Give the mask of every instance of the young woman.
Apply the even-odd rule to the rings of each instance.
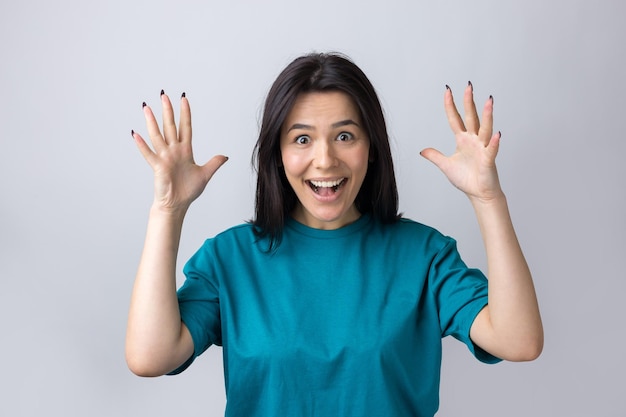
[[[445,109],[458,146],[450,158],[431,148],[420,153],[441,169],[455,187],[466,193],[475,210],[487,253],[489,281],[479,270],[467,268],[458,254],[454,240],[429,227],[400,216],[391,154],[382,109],[373,87],[361,70],[347,58],[336,54],[311,54],[296,59],[283,70],[268,93],[255,157],[258,173],[255,218],[248,224],[235,226],[206,241],[184,268],[187,280],[176,292],[175,265],[182,224],[187,209],[227,158],[219,155],[200,167],[192,157],[190,105],[184,94],[181,99],[180,124],[176,127],[169,97],[162,93],[163,123],[162,134],[149,106],[143,105],[152,148],[136,132],[132,134],[139,149],[155,172],[155,197],[150,213],[146,239],[133,291],[128,324],[126,355],[130,369],[138,375],[153,376],[180,372],[213,343],[223,347],[228,416],[320,416],[357,415],[432,416],[437,411],[442,337],[452,335],[464,343],[479,360],[490,363],[501,360],[522,361],[535,359],[542,351],[543,330],[531,276],[517,240],[494,164],[501,135],[492,131],[493,98],[486,101],[480,121],[474,103],[471,82],[464,92],[465,118],[461,119],[447,85],[444,97]]]

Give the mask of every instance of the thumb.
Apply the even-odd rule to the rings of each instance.
[[[215,173],[229,158],[223,155],[217,155],[212,158],[205,164],[201,168],[205,175],[207,181],[209,181]]]
[[[426,148],[420,152],[420,155],[431,162],[435,165],[441,170],[444,163],[445,163],[446,157],[439,151],[433,148]]]

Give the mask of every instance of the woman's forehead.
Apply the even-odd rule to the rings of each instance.
[[[357,107],[352,98],[346,93],[339,91],[329,91],[319,92],[308,92],[299,94],[287,116],[283,124],[283,128],[289,129],[294,125],[302,125],[314,127],[320,124],[327,125],[338,125],[350,120],[355,124],[360,125],[360,115]]]

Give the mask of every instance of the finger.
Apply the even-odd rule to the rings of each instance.
[[[471,82],[472,81],[468,81],[468,85],[465,90],[464,95],[465,124],[467,131],[474,134],[478,134],[480,123],[474,101],[473,94],[473,86]]]
[[[156,152],[158,152],[162,149],[165,144],[163,137],[161,134],[158,124],[150,107],[144,101],[143,106],[144,116],[146,120],[146,124],[150,140]]]
[[[497,131],[499,132],[496,133],[491,137],[489,142],[487,146],[487,150],[489,151],[490,156],[493,161],[496,157],[499,149],[501,138],[501,132]]]
[[[170,144],[178,141],[173,109],[169,98],[164,92],[164,90],[161,90],[161,98],[163,113],[163,130],[165,141],[166,143]]]
[[[482,122],[479,130],[478,135],[483,144],[486,146],[489,144],[493,134],[493,98],[491,95],[485,104],[483,109],[482,118]]]
[[[131,130],[131,134],[134,140],[137,147],[142,155],[151,166],[155,158],[155,154],[142,137],[137,133]]]
[[[205,175],[206,180],[209,181],[215,173],[229,158],[223,155],[216,155],[210,160],[201,167]]]
[[[185,93],[183,92],[181,97],[180,110],[179,136],[180,142],[191,142],[192,132],[191,119],[191,115],[189,103]]]
[[[457,110],[450,87],[446,84],[446,91],[444,94],[444,106],[449,124],[452,130],[455,134],[466,131],[462,120],[460,115]]]
[[[420,152],[420,155],[431,162],[435,165],[442,170],[446,162],[447,157],[437,150],[433,148],[426,148]]]

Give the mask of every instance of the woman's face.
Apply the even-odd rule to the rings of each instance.
[[[310,227],[321,229],[336,229],[353,222],[361,216],[354,203],[367,172],[370,142],[362,126],[358,110],[350,97],[343,92],[313,92],[300,94],[281,128],[280,147],[285,174],[298,199],[298,203],[292,214],[296,220]]]

